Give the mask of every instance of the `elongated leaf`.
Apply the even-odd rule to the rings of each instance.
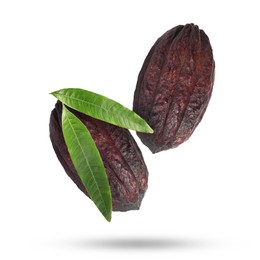
[[[135,113],[129,109],[118,103],[106,97],[86,90],[75,88],[66,88],[68,89],[63,89],[50,93],[53,95],[59,100],[66,105],[78,111],[100,120],[125,128],[134,130],[140,132],[153,133],[153,131],[147,123],[139,116]]]
[[[105,218],[109,221],[111,220],[112,204],[112,200],[109,183],[107,177],[100,154],[88,130],[84,124],[73,114],[63,105],[62,114],[62,129],[65,141],[71,158],[76,170],[88,193],[90,197],[96,205]]]

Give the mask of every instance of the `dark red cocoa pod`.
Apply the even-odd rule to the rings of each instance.
[[[126,211],[139,209],[142,200],[147,189],[148,177],[148,171],[141,152],[129,130],[112,125],[70,109],[83,123],[88,129],[101,155],[108,178],[112,195],[112,203],[113,211]],[[57,157],[68,175],[78,187],[78,188],[88,196],[88,194],[75,169],[70,157],[63,135],[61,125],[62,106],[60,102],[58,102],[51,113],[49,126],[50,128],[50,138]]]
[[[188,139],[191,135],[203,117],[211,96],[214,80],[215,63],[211,46],[209,39],[205,33],[197,26],[193,24],[188,24],[184,26],[177,26],[168,31],[159,38],[152,47],[146,58],[139,74],[134,97],[133,110],[148,122],[147,123],[154,129],[154,134],[137,133],[143,143],[154,153],[176,147]]]

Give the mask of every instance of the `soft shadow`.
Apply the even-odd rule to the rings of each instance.
[[[160,238],[153,238],[147,237],[139,238],[141,237],[135,238],[125,238],[113,238],[99,239],[85,240],[71,241],[67,241],[66,245],[79,248],[106,249],[111,249],[124,250],[128,249],[141,250],[149,249],[150,250],[170,249],[193,248],[206,247],[210,245],[210,241],[206,241],[187,239],[182,239]]]
[[[197,240],[197,242],[189,240],[174,239],[142,238],[118,238],[120,239],[104,240],[99,240],[93,241],[91,242],[92,246],[96,247],[109,248],[133,249],[148,249],[146,248],[153,249],[173,248],[194,247],[199,246],[200,244]]]

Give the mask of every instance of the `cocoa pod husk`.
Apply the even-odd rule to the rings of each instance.
[[[112,196],[112,207],[113,211],[122,211],[135,210],[139,209],[148,185],[148,171],[141,152],[137,144],[131,134],[129,130],[98,120],[74,110],[70,109],[83,123],[88,129],[98,149],[104,164],[105,169],[107,174]],[[82,182],[79,177],[71,159],[64,139],[61,126],[62,104],[58,101],[51,113],[49,126],[50,134],[50,138],[55,152],[60,162],[68,175],[82,192],[89,197],[89,196]]]
[[[214,78],[215,64],[211,45],[208,37],[203,30],[200,30],[198,26],[193,24],[186,24],[185,26],[181,25],[174,27],[161,36],[152,47],[145,60],[139,74],[134,95],[133,110],[148,122],[147,123],[154,129],[154,134],[137,133],[143,143],[154,153],[176,147],[188,140],[203,117],[209,102],[212,93]]]

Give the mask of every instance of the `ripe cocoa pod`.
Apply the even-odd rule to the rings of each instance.
[[[113,211],[125,211],[139,209],[142,200],[147,189],[148,175],[148,171],[141,152],[134,139],[128,130],[109,124],[78,112],[74,110],[70,109],[83,123],[87,127],[93,138],[102,158],[107,174],[112,195],[112,203]],[[82,192],[88,196],[88,194],[78,175],[72,162],[62,133],[61,122],[62,106],[59,100],[51,113],[49,128],[51,141],[56,154],[60,162],[64,168],[67,174],[74,182]]]
[[[202,118],[206,109],[211,96],[214,80],[214,76],[215,64],[209,39],[205,33],[197,26],[193,24],[188,24],[184,26],[177,26],[168,31],[159,38],[152,47],[146,58],[139,74],[134,97],[133,110],[148,122],[147,123],[154,129],[154,134],[137,133],[143,143],[154,153],[176,147],[185,141],[190,137]]]

